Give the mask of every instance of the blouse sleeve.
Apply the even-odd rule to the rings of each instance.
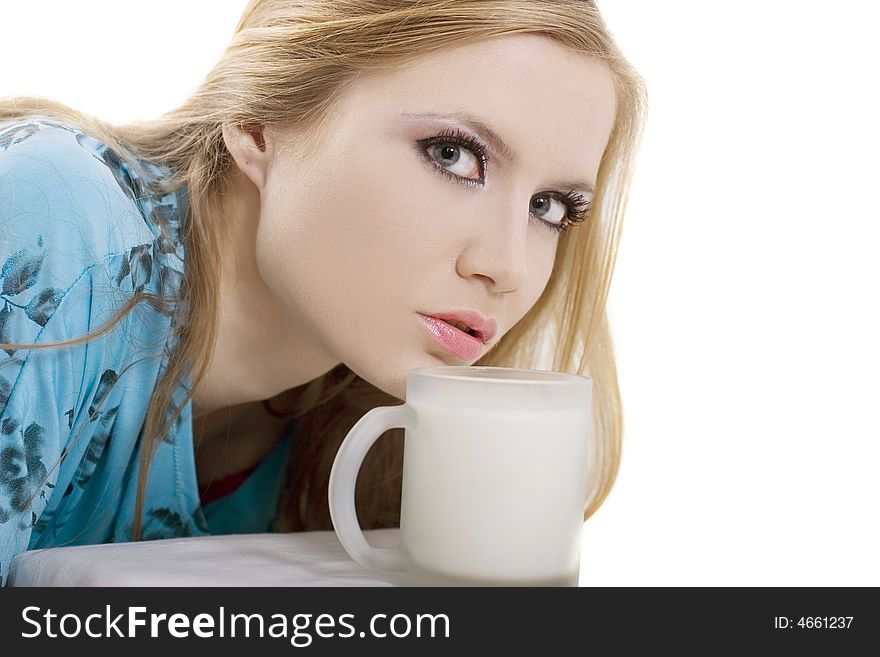
[[[120,187],[109,167],[80,144],[75,131],[37,122],[0,125],[0,343],[48,343],[83,336],[110,318],[131,293],[132,270],[148,251],[137,246],[150,243],[151,235],[141,222],[126,219],[137,215],[137,208]],[[0,349],[0,586],[5,586],[12,556],[28,548],[34,526],[54,498],[57,504],[60,464],[67,458],[80,457],[90,445],[79,437],[88,419],[98,419],[103,397],[116,381],[112,353],[99,344],[46,349]]]

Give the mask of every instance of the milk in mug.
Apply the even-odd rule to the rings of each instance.
[[[408,369],[406,401],[403,405],[372,408],[354,425],[338,450],[329,481],[330,514],[338,537],[349,556],[368,568],[412,573],[419,585],[577,586],[591,439],[592,382],[588,377],[551,371],[482,366],[434,366]],[[357,472],[368,449],[382,433],[393,427],[405,428],[399,545],[395,550],[368,545],[359,526],[354,501]]]
[[[589,408],[577,410],[528,411],[460,409],[413,402],[417,425],[406,430],[401,507],[401,549],[424,579],[453,584],[462,579],[477,585],[499,581],[516,585],[577,585],[587,474],[587,452],[590,417]]]

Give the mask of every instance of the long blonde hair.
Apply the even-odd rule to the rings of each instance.
[[[187,253],[186,272],[180,290],[183,312],[173,330],[180,344],[151,397],[144,424],[133,539],[140,541],[146,477],[152,455],[206,373],[217,338],[219,251],[224,229],[220,200],[229,187],[233,162],[221,135],[224,124],[246,127],[282,124],[297,128],[304,150],[319,142],[327,120],[347,82],[363,71],[393,67],[422,54],[445,50],[488,37],[517,33],[538,34],[605,62],[614,82],[617,110],[610,138],[600,164],[590,221],[561,235],[552,274],[544,292],[527,314],[476,364],[553,370],[589,375],[593,381],[593,442],[584,521],[600,507],[613,485],[619,466],[622,432],[622,410],[606,305],[630,184],[647,111],[647,95],[643,80],[620,52],[595,3],[584,0],[250,0],[239,22],[229,46],[193,96],[158,119],[116,126],[44,98],[13,98],[0,101],[0,122],[37,115],[63,120],[100,140],[125,157],[138,157],[170,168],[174,174],[161,185],[165,194],[185,186],[190,208],[180,234]],[[282,494],[275,531],[331,529],[327,497],[328,476],[339,444],[353,424],[370,408],[400,402],[340,365],[325,375],[273,398],[273,405],[299,421],[294,456]],[[374,445],[363,464],[357,487],[357,514],[363,529],[396,526],[399,522],[403,429],[393,429]],[[51,348],[88,342],[105,334],[143,299],[157,305],[162,301],[140,292],[95,332],[67,341],[40,345],[0,344],[0,348]],[[183,402],[175,407],[171,396],[190,367],[193,384]],[[543,353],[548,335],[552,338],[549,363]]]

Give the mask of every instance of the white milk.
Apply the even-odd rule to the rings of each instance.
[[[412,401],[417,421],[414,429],[406,429],[401,510],[401,548],[416,573],[436,584],[577,585],[581,534],[586,485],[590,416],[589,408],[574,410],[530,411],[457,409]]]

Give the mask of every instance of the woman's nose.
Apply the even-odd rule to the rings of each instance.
[[[458,259],[457,268],[459,275],[465,278],[475,276],[487,279],[491,290],[495,292],[509,292],[517,290],[524,285],[527,275],[527,254],[528,218],[515,214],[509,208],[501,214],[496,210],[493,217],[478,223],[478,227],[472,233]]]

